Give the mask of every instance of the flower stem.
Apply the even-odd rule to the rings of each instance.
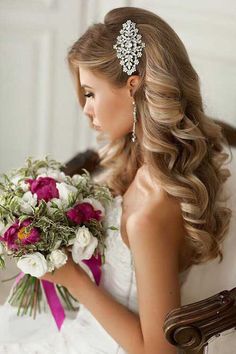
[[[25,281],[24,285],[21,290],[20,294],[17,296],[17,300],[19,300],[20,301],[17,313],[18,317],[19,316],[22,306],[23,302],[25,297],[24,296],[28,288],[28,285],[30,281],[31,276],[28,276],[26,280]],[[23,316],[23,313],[22,314]]]

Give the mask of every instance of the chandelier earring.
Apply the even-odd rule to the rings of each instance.
[[[132,135],[132,139],[131,137],[132,142],[135,142],[137,137],[136,136],[135,130],[136,126],[137,118],[137,110],[135,101],[133,99],[133,124]]]

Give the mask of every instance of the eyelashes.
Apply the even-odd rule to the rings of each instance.
[[[94,94],[92,93],[86,93],[88,94],[84,94],[84,96],[89,98],[90,97],[94,97]]]

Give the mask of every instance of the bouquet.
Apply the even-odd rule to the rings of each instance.
[[[0,269],[5,267],[5,257],[9,256],[15,259],[16,264],[20,271],[10,294],[9,303],[18,307],[17,315],[29,314],[35,318],[37,311],[41,312],[42,293],[44,292],[50,308],[59,329],[65,316],[64,309],[61,304],[60,298],[68,310],[77,310],[73,305],[75,300],[65,287],[43,280],[37,279],[47,272],[51,272],[67,263],[67,251],[71,252],[74,262],[80,264],[85,263],[90,269],[98,286],[101,274],[101,266],[105,261],[104,251],[106,246],[104,241],[106,232],[103,222],[105,215],[105,206],[112,201],[112,196],[108,188],[104,185],[98,185],[92,181],[89,172],[84,169],[82,174],[70,177],[61,170],[64,165],[48,157],[43,160],[33,160],[32,156],[27,159],[25,164],[22,168],[13,170],[9,175],[3,174],[0,181]],[[107,228],[115,229],[112,225]]]

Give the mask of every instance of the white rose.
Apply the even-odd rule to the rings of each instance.
[[[48,271],[47,262],[45,258],[41,253],[37,252],[35,252],[35,253],[27,255],[22,256],[18,261],[17,263],[17,267],[26,274],[30,274],[32,276],[36,277],[40,277],[42,276]]]
[[[59,182],[64,182],[66,180],[66,176],[65,173],[59,170],[48,168],[50,169],[44,168],[39,168],[37,172],[37,177],[50,177],[54,179]]]
[[[53,250],[49,256],[49,259],[56,268],[59,268],[64,265],[67,261],[68,257],[67,256],[63,251],[59,250]]]
[[[31,191],[27,191],[19,200],[20,207],[22,212],[26,213],[27,214],[32,214],[32,207],[35,207],[37,204],[37,197],[36,193],[32,194]]]
[[[100,202],[94,198],[83,198],[85,199],[81,199],[83,200],[79,202],[82,203],[82,202],[86,202],[90,203],[93,206],[95,210],[99,210],[101,211],[101,215],[103,218],[105,214],[105,210],[104,208]]]
[[[86,246],[90,243],[93,236],[89,230],[86,226],[81,226],[83,227],[79,227],[76,233],[76,241],[81,245],[79,246],[84,247]]]
[[[72,247],[72,257],[73,259],[77,264],[80,260],[85,259],[90,259],[92,256],[98,244],[98,242],[97,238],[92,235],[88,229],[84,226],[83,226],[78,229],[76,236],[76,238]]]
[[[77,193],[77,188],[71,185],[67,184],[63,182],[61,183],[56,183],[56,186],[59,192],[59,197],[64,205],[67,205],[69,200],[69,196],[70,196]]]

